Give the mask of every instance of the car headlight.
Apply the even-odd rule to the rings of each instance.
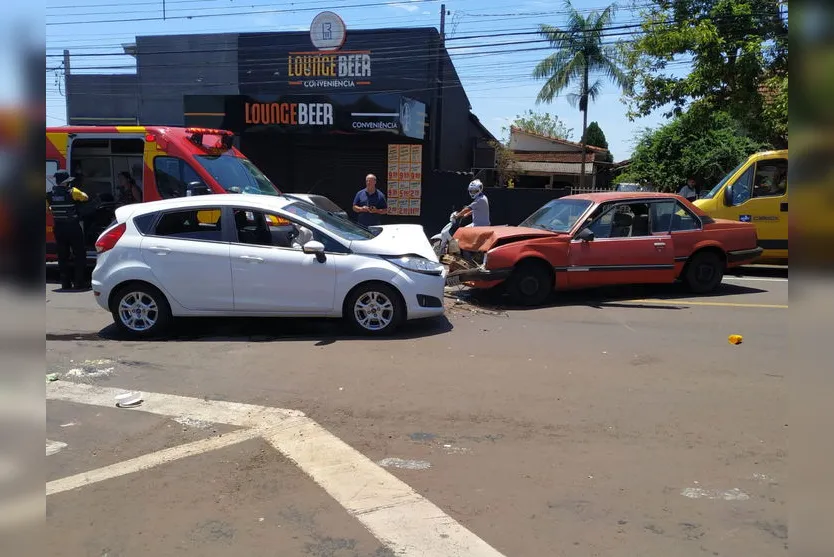
[[[424,274],[437,275],[441,275],[445,268],[441,263],[434,262],[421,256],[411,255],[405,256],[389,257],[385,258],[392,263],[406,270]]]

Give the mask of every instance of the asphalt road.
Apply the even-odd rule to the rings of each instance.
[[[450,290],[447,318],[408,325],[395,339],[375,340],[347,337],[336,322],[286,320],[185,320],[168,341],[132,342],[121,341],[89,293],[56,293],[57,284],[46,284],[47,371],[60,379],[47,385],[47,554],[74,556],[190,555],[393,556],[413,542],[409,555],[451,555],[449,547],[469,546],[458,555],[553,556],[779,556],[787,554],[787,441],[786,378],[790,368],[786,333],[788,282],[781,269],[757,269],[726,280],[719,294],[696,298],[677,287],[620,289],[558,295],[548,307],[527,310],[503,308],[501,301]],[[141,391],[145,402],[135,409],[115,408],[112,395],[125,389]],[[743,344],[730,345],[729,334],[743,335]],[[306,419],[281,409],[302,411]]]

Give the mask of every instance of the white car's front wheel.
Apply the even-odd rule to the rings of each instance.
[[[392,333],[399,325],[405,317],[405,310],[398,294],[392,287],[382,283],[369,283],[360,286],[352,292],[346,301],[344,315],[354,330],[362,333],[380,335]]]
[[[124,333],[135,338],[146,338],[156,336],[163,332],[168,326],[171,320],[171,312],[170,307],[164,295],[157,289],[149,284],[141,283],[131,283],[120,288],[113,297],[111,310],[115,324]]]

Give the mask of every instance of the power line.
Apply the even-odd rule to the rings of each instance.
[[[279,9],[241,12],[230,12],[211,14],[200,13],[193,15],[188,15],[165,17],[125,18],[106,20],[76,21],[56,22],[46,22],[46,26],[61,25],[88,25],[106,23],[119,23],[192,19],[196,19],[216,17],[224,17],[244,15],[258,15],[284,13],[290,13],[326,10],[328,6],[319,5],[314,7],[287,9]],[[395,1],[389,2],[376,2],[360,4],[354,4],[342,6],[341,9],[361,8],[387,6],[400,3]],[[411,0],[414,4],[433,3],[440,1],[438,0]]]
[[[754,13],[752,14],[731,14],[716,16],[706,16],[696,19],[674,20],[646,23],[633,23],[613,25],[603,28],[602,37],[620,36],[639,33],[647,25],[653,26],[702,21],[718,21],[752,17],[758,15],[771,15],[764,13]],[[540,30],[525,30],[501,33],[486,32],[480,34],[446,38],[446,41],[461,40],[466,40],[510,36],[541,35]],[[198,53],[225,52],[237,51],[239,48],[229,48],[227,49],[201,49],[146,52],[140,53],[147,55]],[[97,52],[94,53],[78,53],[72,55],[75,57],[92,57],[125,56],[124,52],[101,53]],[[632,29],[633,33],[609,33],[609,31],[625,30]],[[506,42],[504,43],[494,43],[494,46],[520,44],[516,42]],[[47,54],[46,57],[61,58],[64,54]],[[464,46],[460,47],[447,47],[447,50],[458,48],[471,48],[471,46]],[[549,39],[538,39],[532,42],[547,42]],[[399,30],[392,30],[391,33],[397,33]],[[412,50],[408,47],[403,48],[407,50]]]

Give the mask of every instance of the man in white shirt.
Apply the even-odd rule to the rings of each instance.
[[[692,201],[696,200],[698,197],[698,193],[696,187],[696,183],[694,178],[690,177],[685,185],[679,190],[678,195]]]

